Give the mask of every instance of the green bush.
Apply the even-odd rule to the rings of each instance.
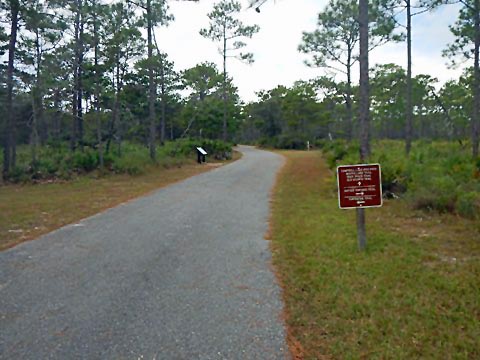
[[[137,175],[141,174],[145,172],[147,167],[152,164],[151,160],[149,156],[149,150],[145,147],[136,146],[129,144],[125,145],[122,151],[122,156],[113,157],[113,161],[111,166],[113,171],[119,173],[127,173],[131,175]]]
[[[457,184],[450,176],[446,175],[442,176],[430,178],[425,178],[422,182],[413,184],[411,189],[409,190],[407,198],[414,209],[431,210],[435,210],[439,212],[454,212],[457,199]]]
[[[397,195],[404,195],[410,205],[416,209],[432,210],[440,212],[453,212],[463,216],[472,218],[477,216],[480,211],[478,207],[478,197],[480,193],[480,163],[473,162],[467,149],[454,142],[438,141],[419,141],[414,143],[409,157],[405,154],[404,143],[400,141],[385,140],[372,143],[372,151],[369,162],[381,164],[382,170],[382,187],[385,192],[391,192]],[[316,143],[322,150],[329,166],[333,169],[338,165],[359,163],[358,145],[340,140],[332,141],[321,140]]]
[[[189,158],[196,159],[196,147],[201,146],[205,148],[211,158],[222,159],[229,159],[232,155],[232,144],[217,140],[182,139],[174,142],[168,142],[163,146],[157,146],[157,153],[156,162],[152,162],[149,155],[149,150],[146,146],[134,143],[122,142],[120,146],[114,145],[108,153],[104,153],[104,170],[119,173],[127,173],[133,175],[143,174],[151,166],[162,166],[166,168],[180,166]],[[99,168],[99,156],[93,142],[90,147],[85,146],[72,152],[67,142],[50,142],[45,146],[37,148],[36,161],[32,163],[31,147],[24,145],[18,147],[17,156],[17,165],[10,173],[7,180],[13,182],[25,182],[56,178],[69,179],[77,174],[89,173]]]
[[[30,175],[29,177],[28,170],[21,166],[16,165],[9,173],[8,176],[8,180],[14,183],[23,183],[27,182],[31,180],[31,176]]]
[[[301,134],[283,134],[273,137],[264,137],[259,140],[258,145],[264,148],[286,149],[299,150],[304,150],[307,148],[307,144],[308,138]]]
[[[161,150],[165,155],[176,157],[185,157],[196,158],[196,147],[201,147],[205,149],[210,157],[220,160],[230,159],[232,155],[232,144],[224,142],[220,140],[198,139],[192,139],[188,138],[186,139],[182,139],[167,143],[165,145]]]
[[[91,149],[86,149],[82,151],[76,150],[73,154],[72,159],[71,157],[72,165],[73,170],[80,172],[90,172],[98,167],[98,156],[97,152]]]
[[[462,216],[468,218],[472,219],[476,219],[480,218],[480,192],[469,191],[471,192],[463,192],[459,194],[455,205],[457,213]]]
[[[232,158],[232,145],[219,140],[212,140],[204,139],[201,143],[201,147],[205,149],[209,155],[213,157],[218,160],[227,160]]]
[[[281,134],[278,138],[276,147],[280,149],[305,150],[307,145],[307,137],[297,134],[285,135]]]

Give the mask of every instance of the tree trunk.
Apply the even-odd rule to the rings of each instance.
[[[34,171],[36,170],[37,166],[37,153],[38,139],[37,110],[38,110],[36,106],[36,98],[35,89],[32,95],[32,118],[30,138],[31,160],[31,165]]]
[[[78,0],[79,8],[78,6],[79,18],[79,33],[77,45],[78,59],[78,65],[77,69],[78,73],[77,80],[77,113],[78,135],[78,142],[82,150],[83,148],[83,135],[84,131],[83,126],[83,108],[82,104],[83,96],[83,84],[82,80],[83,74],[84,47],[83,41],[84,31],[83,6],[83,0]]]
[[[227,128],[227,98],[226,83],[227,79],[226,64],[227,43],[226,34],[226,26],[224,22],[223,29],[223,84],[222,88],[223,108],[223,141],[227,141],[228,137]]]
[[[147,6],[146,10],[147,16],[147,31],[148,53],[148,65],[149,87],[149,94],[148,98],[149,106],[149,125],[150,129],[149,140],[149,146],[150,158],[155,161],[156,155],[155,141],[156,137],[155,110],[155,100],[156,94],[154,78],[153,65],[152,63],[153,59],[153,53],[152,36],[153,26],[152,15],[151,0],[147,0]]]
[[[15,116],[13,109],[13,83],[14,61],[16,45],[19,10],[20,6],[18,0],[10,0],[11,12],[11,28],[8,49],[8,55],[7,76],[6,83],[7,87],[6,102],[6,132],[4,136],[3,178],[7,178],[9,171],[15,166],[16,156],[16,145]]]
[[[166,97],[165,90],[166,92],[165,83],[165,67],[164,60],[161,55],[162,54],[159,54],[160,58],[160,63],[161,61],[160,68],[161,74],[160,78],[161,82],[161,118],[160,137],[160,141],[162,145],[164,144],[165,140],[165,135],[166,113]]]
[[[370,107],[369,92],[368,43],[368,0],[359,0],[359,12],[360,34],[360,52],[359,56],[360,72],[360,89],[359,106],[360,114],[359,112],[360,128],[360,159],[362,162],[367,160],[370,152],[369,137],[369,105]]]
[[[480,73],[479,60],[480,38],[480,0],[475,0],[474,5],[474,14],[475,18],[474,25],[475,26],[474,33],[475,38],[474,49],[474,98],[472,120],[472,155],[473,159],[477,159],[479,156],[479,137],[480,127],[479,123],[480,93]]]
[[[73,76],[72,99],[72,130],[70,142],[71,150],[73,151],[77,148],[78,110],[78,81],[79,74],[78,70],[79,64],[79,56],[78,47],[80,28],[80,19],[79,4],[79,0],[77,0],[75,4],[76,4],[76,11],[74,23],[75,52],[75,54],[72,68]]]
[[[352,98],[351,72],[351,50],[348,51],[347,68],[347,81],[346,98],[347,124],[347,129],[346,136],[349,141],[353,138],[353,118],[352,101],[351,96]]]
[[[61,131],[61,120],[60,99],[60,90],[56,87],[54,94],[54,106],[55,110],[54,121],[54,134],[55,140],[59,140]]]
[[[95,92],[94,97],[95,107],[94,105],[95,110],[96,126],[97,143],[99,159],[99,165],[100,169],[103,169],[104,165],[103,150],[101,130],[100,111],[100,105],[99,101],[100,93],[100,78],[98,60],[98,49],[99,45],[98,32],[97,16],[98,6],[96,1],[92,4],[94,5],[93,16],[94,56],[95,80]]]
[[[359,116],[360,124],[360,163],[366,163],[370,151],[369,144],[369,89],[368,56],[368,0],[359,0],[359,13],[360,47],[359,66],[360,64],[360,95],[359,102],[360,112]],[[357,227],[358,245],[360,250],[365,250],[367,241],[366,234],[365,218],[364,209],[357,208]]]
[[[411,11],[410,0],[405,0],[406,4],[407,12],[407,76],[406,83],[407,87],[406,112],[405,142],[405,148],[407,156],[410,153],[413,134],[413,116],[412,93],[412,61],[411,38],[411,18],[412,20]]]

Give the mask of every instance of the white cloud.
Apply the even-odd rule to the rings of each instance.
[[[252,65],[246,65],[231,58],[227,64],[228,70],[240,92],[241,97],[247,101],[254,100],[256,91],[272,88],[280,84],[288,86],[301,79],[306,80],[324,74],[323,69],[310,69],[302,63],[306,56],[296,51],[303,31],[312,31],[315,27],[317,14],[325,7],[327,0],[280,0],[268,2],[261,7],[261,12],[257,13],[252,9],[242,9],[241,18],[246,24],[259,24],[261,31],[248,41],[248,50],[254,53],[256,62]],[[203,27],[208,27],[207,13],[212,9],[214,1],[194,2],[170,2],[171,10],[176,19],[168,28],[157,29],[157,39],[162,50],[167,52],[179,71],[205,61],[212,61],[222,68],[221,58],[217,49],[218,45],[200,36],[198,31]],[[447,27],[455,21],[458,13],[458,7],[448,6],[431,13],[419,15],[413,19],[413,74],[426,73],[438,78],[442,82],[458,76],[462,70],[448,70],[446,64],[447,60],[441,57],[441,52],[453,38]],[[373,51],[370,57],[370,64],[393,62],[403,66],[406,66],[406,44],[387,44]],[[356,65],[354,77],[359,73]]]

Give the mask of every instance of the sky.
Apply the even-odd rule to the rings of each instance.
[[[255,61],[252,65],[245,64],[233,58],[227,59],[227,71],[238,88],[241,97],[245,102],[257,100],[256,91],[272,89],[278,85],[292,86],[296,80],[307,80],[326,74],[325,68],[308,68],[304,63],[308,56],[297,51],[303,31],[313,31],[316,26],[317,15],[327,4],[327,0],[272,0],[265,2],[259,14],[253,9],[247,9],[248,0],[241,0],[244,8],[238,17],[247,25],[258,24],[261,30],[251,39],[246,40],[248,45],[245,50],[253,53]],[[205,0],[197,2],[170,1],[170,11],[175,17],[175,21],[167,27],[156,29],[156,36],[160,49],[169,55],[170,60],[174,61],[176,70],[184,70],[205,61],[216,63],[219,70],[222,69],[222,58],[218,51],[219,44],[199,36],[199,29],[209,27],[208,13],[212,10],[215,0]],[[439,79],[439,85],[451,79],[459,78],[462,68],[448,69],[448,59],[441,56],[443,49],[454,39],[448,27],[456,21],[458,14],[458,7],[450,5],[438,9],[433,12],[421,14],[414,17],[412,23],[412,74],[428,74]],[[369,60],[370,68],[376,64],[393,63],[406,67],[406,42],[394,44],[387,44],[372,51]],[[354,81],[358,81],[358,63],[354,69]],[[337,79],[343,80],[342,76],[337,75]],[[401,13],[398,18],[404,17]]]

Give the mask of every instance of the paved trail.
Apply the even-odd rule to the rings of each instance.
[[[244,154],[241,160],[160,190],[152,194],[56,231],[39,239],[0,253],[0,359],[284,359],[289,357],[281,315],[282,306],[279,288],[269,267],[270,255],[268,244],[263,238],[267,229],[269,193],[282,160],[279,155],[246,147],[239,147]]]

